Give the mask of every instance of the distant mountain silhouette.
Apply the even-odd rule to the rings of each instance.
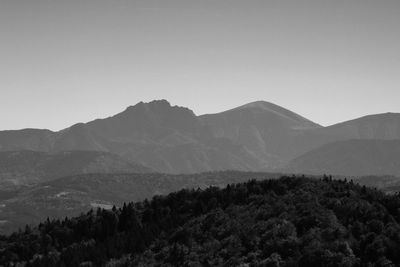
[[[141,102],[112,117],[94,120],[88,123],[80,123],[58,132],[53,132],[48,130],[28,129],[17,131],[0,131],[0,151],[32,150],[51,153],[76,150],[109,152],[117,154],[127,160],[137,162],[160,172],[175,173],[192,173],[204,171],[227,170],[273,170],[280,169],[290,161],[310,151],[330,143],[354,139],[389,140],[400,139],[400,114],[391,113],[368,116],[326,127],[321,126],[297,114],[269,102],[260,101],[251,103],[221,113],[196,116],[189,108],[172,106],[165,99],[146,103]]]
[[[345,141],[340,141],[328,144],[306,153],[292,160],[284,170],[291,172],[307,174],[317,174],[326,173],[338,175],[351,175],[355,176],[378,175],[393,175],[400,176],[400,140],[349,140]]]

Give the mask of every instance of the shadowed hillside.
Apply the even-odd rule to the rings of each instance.
[[[117,155],[105,152],[89,151],[68,151],[52,153],[31,151],[12,151],[8,152],[0,152],[0,188],[4,189],[10,187],[22,185],[27,185],[45,181],[52,180],[65,176],[89,173],[130,173],[135,172],[142,173],[151,171],[152,170],[140,164],[125,159]]]
[[[0,191],[0,233],[8,233],[28,224],[38,223],[45,217],[62,218],[66,216],[75,216],[92,208],[99,207],[109,208],[113,205],[121,205],[125,202],[134,201],[141,201],[147,198],[151,198],[155,195],[164,195],[185,188],[205,188],[209,186],[223,187],[230,183],[243,182],[249,179],[256,179],[277,178],[279,174],[257,173],[245,173],[228,171],[224,172],[205,173],[186,175],[172,175],[156,173],[141,174],[137,173],[104,174],[84,174],[65,177],[35,185],[31,187],[23,187],[16,190]]]
[[[289,172],[309,174],[316,174],[327,173],[339,175],[361,176],[372,175],[391,175],[400,176],[400,140],[351,140],[338,142],[328,144],[307,153],[291,161],[285,169],[285,171]]]

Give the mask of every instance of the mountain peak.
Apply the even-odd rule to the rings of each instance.
[[[192,115],[190,116],[195,116],[194,112],[190,109],[186,107],[178,106],[176,105],[172,106],[169,101],[165,100],[166,99],[163,99],[159,100],[154,100],[150,102],[142,102],[142,101],[133,106],[130,106],[121,114],[140,111],[146,113],[150,112],[153,113],[160,113],[165,115],[165,113],[176,112],[182,112],[189,113]]]
[[[159,100],[154,100],[150,102],[144,102],[142,101],[134,105],[127,107],[126,111],[137,109],[153,107],[159,107],[170,108],[171,106],[171,105],[167,100],[163,99]]]
[[[236,108],[230,111],[250,110],[265,112],[273,114],[284,119],[288,120],[302,124],[305,124],[302,126],[313,127],[318,127],[319,125],[289,110],[270,102],[264,101],[255,101]]]
[[[165,99],[161,99],[159,100],[154,100],[148,103],[148,104],[153,105],[166,105],[171,106],[170,102]]]
[[[264,101],[255,101],[241,106],[235,109],[242,109],[257,108],[267,110],[276,110],[283,109],[283,108],[277,105],[270,102]]]

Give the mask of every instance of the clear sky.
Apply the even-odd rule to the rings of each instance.
[[[400,1],[372,0],[292,0],[257,1],[251,0],[143,0],[0,0],[0,129],[43,128],[58,130],[76,123],[113,115],[138,102],[156,99],[168,99],[172,104],[190,107],[197,114],[214,113],[257,100],[265,100],[282,106],[323,125],[328,125],[369,114],[388,112],[400,112]]]

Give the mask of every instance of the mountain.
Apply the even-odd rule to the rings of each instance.
[[[253,171],[273,171],[280,170],[292,160],[304,154],[327,144],[342,141],[357,139],[382,140],[400,140],[400,114],[390,113],[367,116],[327,127],[323,127],[293,112],[269,102],[259,101],[247,104],[221,113],[196,116],[193,111],[185,107],[173,106],[165,100],[159,100],[146,103],[140,102],[111,117],[96,120],[86,123],[79,123],[58,132],[53,132],[48,130],[28,129],[17,131],[0,131],[0,151],[9,151],[30,150],[51,153],[79,150],[105,152],[116,154],[129,161],[133,161],[149,167],[158,172],[171,173],[193,173],[207,171],[230,170]]]
[[[117,154],[128,160],[134,161],[150,167],[159,172],[178,173],[193,173],[201,171],[224,170],[230,169],[241,170],[250,170],[259,169],[260,161],[249,151],[239,144],[225,138],[220,138],[213,136],[212,131],[190,110],[183,107],[171,106],[165,99],[148,103],[139,103],[112,117],[97,120],[87,123],[80,123],[55,133],[48,131],[46,138],[38,138],[44,135],[41,131],[37,133],[24,130],[11,133],[0,133],[0,143],[9,144],[11,136],[14,144],[0,147],[1,150],[13,150],[30,149],[39,151],[52,152],[80,150],[109,152]],[[30,144],[30,140],[36,141]]]
[[[288,159],[296,148],[292,146],[292,140],[299,131],[322,128],[320,126],[290,111],[271,103],[262,101],[258,101],[227,111],[218,114],[204,115],[199,117],[202,122],[210,128],[214,136],[221,138],[227,138],[235,143],[243,145],[252,155],[262,160],[262,167],[267,169],[275,167]]]
[[[326,173],[340,175],[362,176],[371,175],[391,175],[400,176],[400,140],[382,140],[364,139],[362,140],[350,140],[334,142],[317,148],[302,155],[294,159],[286,166],[285,171],[289,172],[311,174],[317,174]],[[388,135],[384,135],[389,138],[393,136],[393,132]],[[369,135],[363,132],[362,136]],[[383,137],[383,135],[374,135],[379,136]]]
[[[87,130],[99,136],[108,143],[104,145],[108,150],[151,167],[159,172],[178,173],[193,173],[201,171],[233,169],[242,170],[250,170],[258,167],[256,159],[252,158],[247,151],[241,149],[240,145],[229,141],[215,138],[190,109],[171,105],[164,100],[147,103],[142,102],[134,106],[128,108],[123,112],[112,117],[91,122],[84,126]]]
[[[128,203],[117,209],[89,211],[77,217],[44,221],[40,224],[0,238],[0,265],[9,266],[193,266],[297,266],[302,267],[317,266],[346,267],[369,266],[399,266],[400,233],[400,198],[396,195],[386,195],[381,191],[341,180],[288,177],[278,179],[257,181],[253,180],[243,183],[231,184],[224,188],[211,187],[201,190],[183,190],[140,202]]]
[[[2,189],[15,185],[27,185],[55,179],[66,176],[89,173],[117,173],[126,172],[128,173],[135,172],[144,173],[152,170],[144,166],[122,158],[122,157],[107,152],[87,151],[66,151],[54,153],[31,151],[12,151],[10,152],[0,152],[0,185]]]
[[[165,100],[161,100],[148,103],[141,102],[134,106],[129,107],[123,112],[112,117],[93,121],[86,124],[87,129],[97,134],[111,142],[139,144],[149,144],[178,145],[196,142],[202,133],[202,126],[194,113],[187,108],[172,106]]]

